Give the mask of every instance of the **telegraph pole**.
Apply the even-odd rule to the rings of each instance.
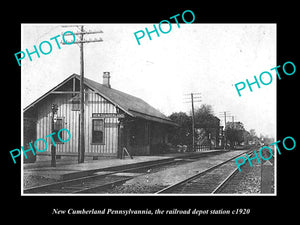
[[[78,163],[83,163],[84,161],[84,156],[85,150],[84,145],[85,147],[84,138],[84,127],[85,129],[84,122],[84,78],[84,59],[83,40],[83,35],[84,29],[82,25],[80,31],[81,31],[80,38],[80,44],[79,42],[80,48],[80,129],[80,139],[79,143],[80,143],[78,158]]]
[[[80,27],[80,32],[76,32],[74,33],[75,35],[79,35],[79,41],[75,41],[74,44],[79,44],[80,50],[80,137],[78,153],[78,163],[83,163],[84,161],[85,150],[84,135],[85,126],[84,122],[85,118],[84,113],[84,51],[83,44],[85,43],[96,42],[100,42],[104,41],[100,38],[98,39],[88,40],[84,40],[84,35],[91,34],[103,33],[103,31],[87,31],[85,30],[83,25],[79,26],[75,26],[76,28]],[[74,35],[70,33],[69,33],[65,34],[66,35]],[[69,26],[62,26],[65,27],[71,27]],[[61,43],[64,44],[66,43]]]
[[[191,99],[192,113],[192,148],[194,152],[195,150],[195,120],[194,116],[195,118],[194,111],[194,102],[201,102],[201,97],[201,93],[191,93],[187,95],[190,95]],[[184,102],[187,103],[191,103],[189,102]]]
[[[235,116],[232,116],[232,120],[233,128],[236,128],[234,121],[235,121]]]
[[[219,116],[222,116],[220,117],[224,116],[224,123],[225,121],[224,128],[224,149],[226,149],[226,142],[227,144],[226,135],[226,131],[225,133],[226,129],[226,118],[228,115],[226,114],[231,112],[228,111],[223,111],[225,112],[220,112],[224,114]]]
[[[192,146],[194,152],[195,149],[195,126],[194,111],[194,104],[193,93],[191,93],[191,97],[192,111]]]

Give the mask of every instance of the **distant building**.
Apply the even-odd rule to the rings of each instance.
[[[199,123],[196,127],[195,131],[196,135],[196,148],[199,148],[199,146],[206,146],[210,149],[222,148],[222,133],[220,133],[222,129],[222,127],[220,127],[220,119],[214,116],[213,115],[211,119],[210,117],[210,123],[206,124],[203,124]]]
[[[228,128],[240,130],[244,130],[244,126],[242,122],[227,122],[226,124],[226,128]]]
[[[84,77],[84,93],[85,126],[84,133],[85,157],[112,156],[119,157],[124,146],[133,155],[148,155],[154,152],[158,144],[167,143],[168,130],[170,126],[178,126],[167,117],[156,109],[141,99],[111,88],[110,79],[110,74],[106,71],[103,76],[103,84],[102,84]],[[39,138],[43,138],[53,132],[66,128],[70,131],[71,137],[70,141],[63,143],[55,138],[57,144],[56,151],[57,158],[66,157],[77,157],[80,137],[80,106],[79,101],[80,79],[79,75],[73,74],[45,94],[40,97],[29,105],[24,110],[24,149],[28,142],[33,142]],[[51,108],[52,104],[57,104],[58,108],[53,131],[52,128],[52,112]],[[37,152],[37,156],[38,160],[43,158],[48,159],[51,154],[49,146],[45,152]],[[37,142],[38,149],[44,149],[43,143]],[[50,136],[46,142],[51,143]]]

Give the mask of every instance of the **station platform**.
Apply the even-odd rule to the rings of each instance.
[[[125,159],[111,158],[101,158],[97,160],[93,160],[78,164],[78,163],[74,161],[70,162],[62,161],[57,161],[56,167],[51,167],[49,161],[39,162],[37,163],[23,164],[23,168],[22,172],[24,177],[33,176],[42,177],[53,181],[57,180],[62,180],[73,179],[85,176],[92,175],[93,173],[105,170],[115,169],[121,167],[127,167],[131,165],[144,164],[144,163],[157,161],[158,162],[162,161],[166,161],[186,156],[193,155],[203,154],[203,156],[208,153],[216,153],[227,152],[223,150],[205,150],[207,151],[194,152],[178,153],[174,153],[152,156],[133,156],[133,159],[126,157]]]

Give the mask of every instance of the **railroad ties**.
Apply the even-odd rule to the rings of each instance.
[[[199,158],[205,157],[211,154],[218,154],[218,152],[214,153],[196,154],[190,154],[176,158],[172,158],[163,160],[155,161],[151,161],[143,163],[134,164],[129,166],[123,167],[123,166],[112,168],[103,169],[96,171],[91,175],[86,176],[78,178],[65,180],[50,184],[34,187],[28,188],[24,190],[24,194],[72,194],[95,193],[110,193],[113,187],[120,185],[129,180],[141,175],[146,174],[151,170],[154,171],[173,165],[178,165],[196,160]]]
[[[238,169],[234,160],[236,158],[245,153],[233,157],[225,161],[195,175],[177,183],[164,188],[155,194],[214,194],[220,192],[229,181],[238,171]],[[251,150],[246,153],[251,151]]]
[[[133,165],[129,167],[111,168],[96,171],[88,176],[58,182],[51,184],[30,188],[24,190],[25,194],[29,193],[32,194],[36,193],[41,194],[114,194],[119,192],[114,192],[126,182],[137,177],[157,172],[172,167],[176,167],[181,165],[185,167],[183,164],[193,163],[194,162],[199,164],[198,160],[201,158],[210,157],[209,153],[203,154],[190,154],[176,158],[172,158],[168,160],[148,162],[143,164]],[[177,194],[181,195],[188,194],[212,194],[221,193],[223,189],[235,175],[239,172],[234,159],[253,150],[248,151],[244,151],[238,154],[232,154],[222,159],[219,163],[211,165],[192,176],[184,177],[180,181],[169,186],[159,186],[159,190],[149,188],[149,194]],[[217,152],[213,155],[222,154],[225,152]]]

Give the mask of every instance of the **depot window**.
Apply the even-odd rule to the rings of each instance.
[[[92,143],[95,144],[104,144],[104,119],[93,119],[92,122]]]

